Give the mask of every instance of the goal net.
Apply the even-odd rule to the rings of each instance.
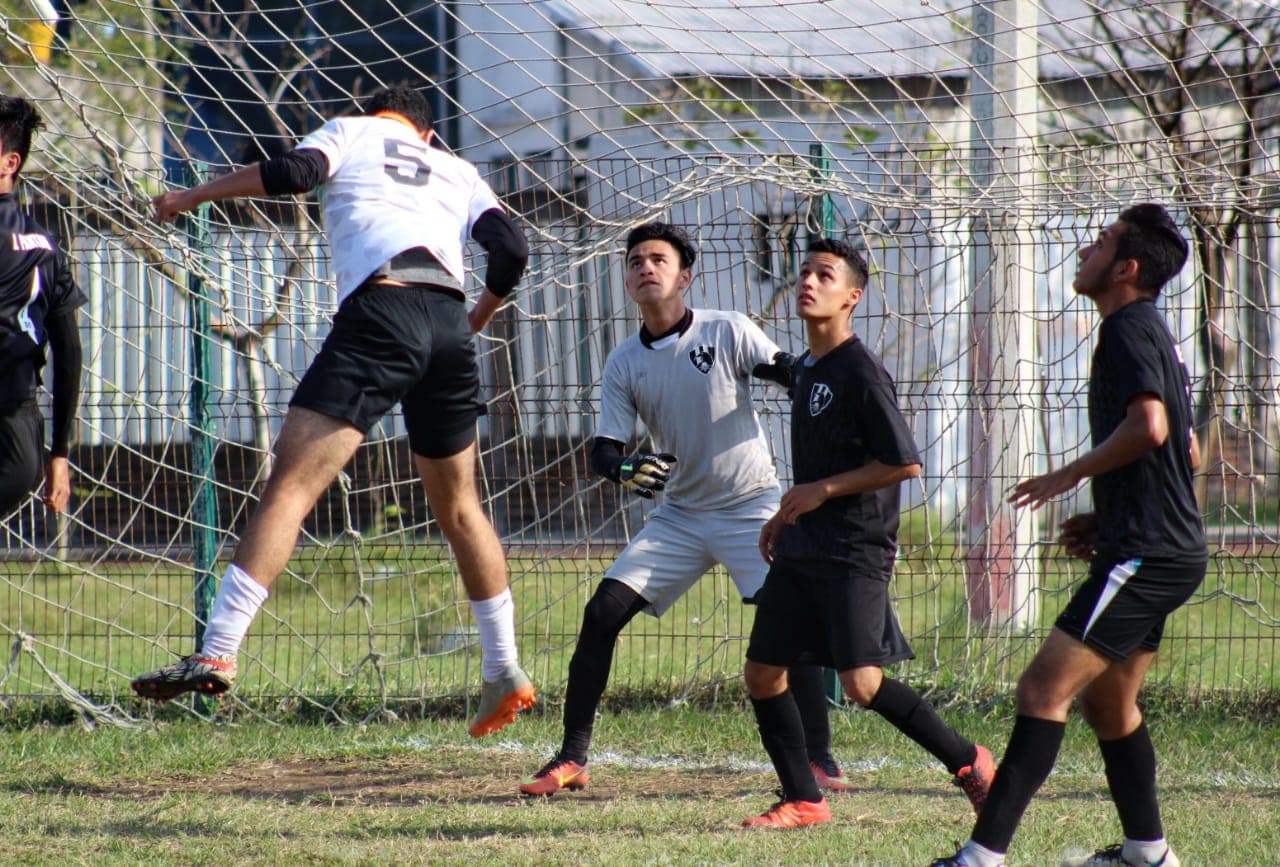
[[[326,332],[336,301],[314,195],[209,206],[175,227],[151,220],[150,196],[280,152],[383,85],[429,86],[441,145],[476,163],[530,238],[532,263],[512,302],[478,341],[488,413],[480,423],[483,497],[509,553],[522,657],[548,700],[560,695],[585,599],[644,516],[645,506],[587,472],[583,446],[593,429],[604,357],[639,324],[622,286],[621,236],[637,222],[661,218],[687,227],[701,249],[690,305],[746,312],[782,347],[799,352],[805,340],[790,303],[797,262],[812,237],[846,237],[866,252],[873,278],[853,324],[889,369],[925,460],[923,478],[907,487],[893,599],[917,655],[902,675],[956,695],[1006,692],[1082,573],[1053,544],[1059,520],[1090,505],[1087,486],[1038,513],[1013,513],[1003,501],[1015,481],[1064,462],[1089,447],[1085,388],[1098,316],[1071,288],[1077,250],[1129,203],[1166,202],[1192,240],[1193,258],[1160,302],[1195,379],[1197,423],[1207,456],[1197,482],[1214,556],[1203,591],[1169,625],[1157,679],[1180,694],[1273,692],[1278,688],[1276,297],[1280,9],[1266,0],[987,0],[701,0],[527,0],[173,2],[0,0],[0,91],[35,100],[45,119],[16,195],[64,243],[89,302],[80,314],[87,357],[72,456],[74,497],[66,517],[53,519],[34,498],[0,522],[0,632],[10,647],[0,698],[53,697],[92,717],[129,720],[142,711],[127,690],[130,677],[191,650],[198,622],[271,467],[271,445],[293,389]],[[242,651],[240,682],[222,712],[348,718],[467,699],[479,684],[477,640],[455,567],[418,486],[400,419],[387,417],[321,501]],[[638,619],[621,641],[611,690],[677,699],[736,687],[751,616],[718,568],[661,620]],[[756,389],[785,485],[790,475],[786,397],[762,384]]]

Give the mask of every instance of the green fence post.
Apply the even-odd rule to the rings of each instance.
[[[191,339],[191,359],[189,408],[191,439],[191,468],[193,483],[191,513],[195,581],[194,590],[195,644],[197,649],[202,646],[207,622],[217,590],[217,578],[214,572],[217,550],[218,507],[216,494],[214,462],[216,447],[212,418],[209,376],[212,367],[210,318],[205,281],[198,272],[188,275],[188,310]],[[208,224],[210,205],[206,202],[186,222],[188,242],[192,251],[203,252],[209,244]],[[194,708],[199,714],[211,714],[216,699],[197,693],[194,697]],[[200,182],[206,173],[204,166],[199,164],[192,168],[193,182]]]
[[[831,160],[825,144],[819,142],[814,142],[809,145],[810,168],[811,176],[824,192],[817,197],[806,223],[809,243],[823,237],[831,237],[835,227],[834,204],[829,190],[832,176]],[[843,691],[839,681],[838,673],[832,669],[824,669],[826,694],[829,701],[836,706],[843,706]]]

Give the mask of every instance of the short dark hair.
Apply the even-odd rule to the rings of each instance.
[[[34,131],[44,125],[35,105],[23,98],[11,96],[0,96],[0,149],[17,152],[21,159],[19,170],[26,161]]]
[[[1139,266],[1137,285],[1145,291],[1158,295],[1164,285],[1182,269],[1188,256],[1189,245],[1164,206],[1154,203],[1145,203],[1129,207],[1120,214],[1119,219],[1126,227],[1117,240],[1116,259],[1132,259],[1137,261]]]
[[[410,87],[389,87],[377,91],[364,101],[361,107],[362,114],[369,116],[385,111],[394,112],[404,116],[422,133],[432,130],[434,119],[430,102],[424,94]]]
[[[812,242],[808,248],[807,253],[825,253],[835,255],[844,260],[852,273],[855,288],[864,289],[868,283],[869,275],[869,268],[861,254],[846,240],[827,237],[823,237]]]
[[[626,237],[625,250],[628,257],[633,248],[648,240],[662,240],[668,242],[679,252],[682,270],[692,268],[698,254],[695,246],[689,235],[682,229],[674,225],[659,221],[652,221],[633,228]]]

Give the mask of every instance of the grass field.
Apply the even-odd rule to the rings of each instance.
[[[527,716],[488,741],[470,741],[461,719],[364,726],[214,725],[190,719],[135,730],[15,726],[0,729],[0,862],[30,864],[716,863],[925,865],[968,835],[972,819],[967,802],[936,764],[875,715],[861,711],[833,711],[836,752],[855,784],[854,792],[832,797],[833,824],[799,831],[745,832],[738,822],[770,806],[776,779],[768,768],[747,709],[734,705],[716,711],[644,705],[601,716],[592,758],[593,785],[584,792],[531,800],[516,797],[517,780],[544,762],[560,739],[556,709]],[[1187,865],[1276,865],[1280,848],[1280,727],[1275,720],[1212,711],[1162,713],[1149,714],[1158,753],[1167,834]],[[1099,847],[1120,837],[1094,743],[1078,720],[1071,724],[1058,767],[1025,817],[1009,865],[1055,865],[1066,850]],[[1011,724],[1007,709],[945,713],[962,731],[1000,752]]]

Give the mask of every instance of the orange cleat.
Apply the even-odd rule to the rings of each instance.
[[[976,813],[980,814],[995,777],[996,767],[994,760],[989,750],[981,745],[976,745],[977,754],[973,763],[959,770],[955,775],[954,782],[968,797]]]
[[[584,789],[590,781],[586,765],[560,759],[556,756],[538,772],[526,778],[519,787],[522,794],[533,796],[549,796],[562,789],[573,791]]]
[[[827,823],[831,821],[832,815],[828,804],[825,798],[817,802],[803,801],[780,801],[763,814],[745,820],[742,825],[747,828],[790,828]]]
[[[474,739],[495,733],[514,721],[519,712],[532,707],[536,700],[535,689],[525,674],[519,667],[513,666],[495,681],[484,681],[477,715],[469,728],[469,733]]]

